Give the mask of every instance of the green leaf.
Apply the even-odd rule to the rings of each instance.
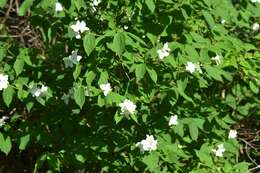
[[[25,149],[28,144],[30,140],[30,134],[26,134],[28,135],[25,135],[20,138],[20,142],[19,149],[21,150],[25,150]]]
[[[85,35],[84,39],[83,44],[85,51],[87,53],[88,57],[94,49],[96,45],[96,40],[94,35],[90,33],[86,35]]]
[[[80,86],[79,86],[75,88],[74,89],[74,97],[76,104],[80,106],[81,110],[85,102],[85,92],[84,87]]]
[[[27,65],[32,66],[33,66],[33,65],[30,59],[29,53],[29,49],[27,48],[23,48],[25,49],[21,49],[18,56],[17,55],[17,59],[22,59]]]
[[[115,103],[117,105],[121,103],[125,98],[125,97],[120,95],[120,94],[114,92],[110,92],[105,98],[107,104],[113,105],[111,104]]]
[[[122,55],[123,51],[124,53],[125,47],[125,36],[123,32],[121,32],[117,33],[114,37],[113,42],[113,46],[114,50],[118,55]]]
[[[213,165],[213,161],[210,155],[211,150],[209,148],[206,143],[202,145],[200,150],[196,150],[196,154],[199,158],[201,162],[206,164],[207,166],[211,167]]]
[[[88,86],[92,86],[91,85],[93,81],[96,77],[96,76],[95,72],[91,71],[88,71],[85,75],[87,84]]]
[[[177,125],[173,126],[174,132],[180,136],[181,137],[185,136],[184,135],[184,133],[183,124],[179,123]]]
[[[221,77],[221,72],[216,68],[206,65],[204,67],[209,76],[216,80],[223,82],[222,75]]]
[[[117,125],[124,117],[125,116],[120,115],[117,111],[116,113],[114,116],[114,119]]]
[[[26,104],[26,108],[29,113],[32,108],[34,104],[34,102],[27,102]]]
[[[75,0],[71,1],[73,2],[78,10],[82,9],[81,8],[85,9],[86,7],[86,2],[83,1],[85,0]]]
[[[20,58],[17,58],[14,64],[14,69],[16,73],[17,77],[22,71],[24,66],[24,60]]]
[[[6,154],[7,156],[8,154],[11,150],[12,146],[10,137],[8,136],[4,141],[4,138],[2,134],[0,133],[1,134],[0,137],[1,141],[0,139],[0,148],[1,146],[0,150]]]
[[[33,173],[37,173],[37,170],[41,168],[43,165],[43,164],[47,158],[47,156],[48,155],[44,154],[40,156],[37,160],[34,166],[34,169]]]
[[[0,61],[2,61],[6,56],[6,52],[7,52],[5,48],[3,47],[1,48],[0,49]]]
[[[75,156],[76,160],[77,160],[82,163],[85,163],[86,159],[82,154],[75,154]]]
[[[152,80],[156,83],[157,81],[157,74],[155,70],[151,68],[147,67],[146,69],[148,73]]]
[[[155,152],[151,153],[150,154],[143,157],[142,161],[146,164],[148,169],[152,172],[161,172],[158,170],[160,166],[159,165],[159,157],[157,153]]]
[[[259,92],[259,89],[257,85],[256,81],[250,81],[249,84],[250,89],[256,94]]]
[[[2,133],[0,131],[0,149],[2,152],[3,144],[5,141],[5,139]]]
[[[73,76],[75,80],[78,78],[81,72],[81,65],[77,64],[75,69],[73,73]]]
[[[215,22],[213,18],[210,13],[204,10],[202,12],[204,17],[208,24],[211,28],[215,27]]]
[[[156,5],[155,7],[155,3],[154,0],[145,0],[145,2],[149,10],[153,13],[155,9]]]
[[[99,86],[100,84],[104,84],[107,83],[108,79],[109,75],[108,77],[108,72],[106,71],[102,71],[100,75],[100,77],[98,82]]]
[[[49,154],[47,157],[48,165],[53,169],[57,171],[61,170],[60,169],[60,162],[59,158],[55,155],[53,154]]]
[[[192,46],[190,45],[185,45],[185,51],[191,60],[196,62],[200,60],[200,56],[196,49]]]
[[[9,107],[10,103],[11,104],[13,97],[15,91],[14,90],[11,86],[8,86],[5,90],[4,88],[3,95],[3,99],[6,105]]]
[[[178,90],[184,92],[186,88],[188,81],[186,78],[184,81],[180,80],[177,81],[177,86]]]
[[[144,76],[146,72],[146,66],[143,62],[143,64],[137,64],[135,68],[135,74],[137,78],[137,81],[141,80]]]
[[[193,140],[197,140],[198,136],[198,130],[197,126],[193,123],[189,123],[191,124],[188,124],[190,135],[192,139]]]
[[[184,81],[180,80],[177,81],[177,90],[180,95],[187,100],[191,102],[193,102],[192,98],[186,95],[184,91],[185,91],[185,90],[188,82],[187,77]]]
[[[133,119],[137,124],[138,122],[138,120],[136,114],[130,114],[130,118]]]
[[[98,106],[103,107],[105,104],[105,100],[101,97],[103,96],[99,95],[98,98],[97,102]]]
[[[147,46],[145,42],[139,37],[129,32],[127,32],[127,35],[131,37],[145,46]]]
[[[234,168],[235,169],[241,171],[238,173],[249,173],[252,171],[249,171],[249,167],[251,163],[243,162],[241,162],[233,166]]]
[[[7,1],[8,0],[0,0],[0,8],[2,8],[6,5]]]
[[[30,8],[33,4],[33,1],[35,0],[25,0],[20,7],[18,13],[19,16],[24,16],[26,13]]]

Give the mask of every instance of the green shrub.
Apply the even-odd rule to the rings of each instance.
[[[91,172],[153,172],[214,173],[218,172],[229,173],[247,173],[250,165],[240,156],[239,129],[237,138],[237,123],[252,116],[259,117],[260,54],[259,49],[260,38],[259,29],[260,3],[246,0],[119,0],[86,1],[82,0],[61,1],[57,4],[56,0],[24,0],[20,5],[17,18],[31,13],[27,20],[32,27],[36,28],[40,37],[35,37],[42,46],[27,46],[16,39],[8,36],[8,25],[1,25],[0,32],[7,37],[1,37],[0,48],[0,65],[1,118],[0,149],[6,156],[13,150],[24,152],[33,149],[37,154],[33,171],[68,172],[79,169]],[[6,0],[0,0],[0,6],[6,10]]]

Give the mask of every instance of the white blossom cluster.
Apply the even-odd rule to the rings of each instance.
[[[216,56],[211,58],[214,62],[215,60],[215,62],[218,66],[220,64],[222,60],[222,56],[218,54]]]
[[[252,30],[254,31],[258,31],[260,29],[260,25],[258,23],[254,23],[252,26]]]
[[[140,148],[141,153],[144,153],[146,151],[152,151],[157,149],[157,140],[155,140],[155,138],[151,135],[146,135],[146,139],[143,140],[137,143],[136,146]]]
[[[41,87],[36,86],[38,85],[32,85],[34,86],[30,86],[32,96],[35,97],[39,97],[43,96],[47,93],[48,89],[48,87],[44,85],[41,85]]]
[[[71,55],[68,56],[70,57],[63,58],[63,60],[65,64],[65,68],[71,68],[75,65],[79,63],[82,58],[83,57],[79,55],[78,56],[77,51],[72,51]]]
[[[8,79],[8,75],[0,74],[0,91],[8,87],[9,84]]]
[[[197,72],[202,73],[202,71],[200,65],[198,63],[188,62],[187,61],[186,70],[187,71],[191,73],[193,73],[197,71]]]
[[[101,0],[93,0],[92,4],[92,8],[94,12],[98,9],[95,8],[98,7],[98,6],[101,2]]]
[[[168,45],[168,43],[165,43],[162,49],[157,50],[158,56],[159,54],[159,59],[163,59],[168,56],[169,56],[171,50]]]
[[[178,120],[177,122],[178,118],[177,115],[173,115],[175,116],[171,116],[168,124],[169,126],[176,125],[178,124]]]
[[[101,89],[104,95],[105,96],[106,96],[110,93],[109,92],[113,91],[112,90],[110,83],[105,83],[107,84],[102,84],[100,85],[100,89]]]
[[[134,114],[134,113],[136,109],[136,105],[131,101],[127,99],[126,99],[121,103],[119,105],[121,108],[121,112],[126,115],[133,114]]]
[[[212,153],[213,151],[217,157],[223,157],[225,151],[224,144],[219,144],[216,149],[212,149]],[[229,131],[229,133],[228,138],[231,139],[235,139],[237,136],[237,131],[232,129]]]
[[[237,131],[235,130],[230,130],[229,133],[228,138],[231,139],[235,139],[237,136]]]
[[[0,120],[0,128],[4,126],[6,122],[5,121],[10,118],[6,116],[3,116]]]
[[[223,157],[223,153],[225,152],[224,144],[219,144],[217,147],[217,149],[212,149],[212,153],[213,151],[217,157]]]
[[[85,32],[85,31],[89,31],[89,28],[87,27],[85,22],[83,21],[81,21],[77,20],[75,24],[71,25],[70,28],[74,31],[75,35],[76,38],[79,39],[81,38],[81,34]]]
[[[57,2],[55,4],[55,10],[56,12],[60,12],[63,11],[63,7],[61,3]]]
[[[260,0],[251,0],[251,2],[256,3],[260,3]]]

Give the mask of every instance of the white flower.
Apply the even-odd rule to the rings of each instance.
[[[186,72],[187,71],[191,73],[194,73],[192,72],[199,71],[197,72],[202,73],[202,71],[199,64],[190,62],[187,62],[186,68]]]
[[[6,75],[0,74],[0,91],[8,87],[9,84],[8,79],[8,75]]]
[[[179,144],[176,146],[180,149],[184,148],[184,146]]]
[[[256,3],[260,3],[260,0],[251,0],[251,2]]]
[[[233,139],[237,137],[237,131],[235,130],[230,130],[229,133],[228,137],[229,139]]]
[[[120,103],[119,105],[121,108],[121,112],[126,115],[131,114],[133,114],[135,112],[136,106],[133,102],[127,99],[125,99],[124,102]]]
[[[212,153],[213,151],[217,157],[223,157],[223,153],[225,152],[225,149],[223,144],[219,144],[221,145],[218,145],[217,151],[216,149],[212,149]]]
[[[92,93],[91,88],[87,87],[83,88],[85,89],[85,96],[89,97],[90,95],[91,97]]]
[[[221,63],[222,57],[221,55],[217,54],[216,56],[211,58],[212,60],[216,62],[217,66],[218,65]]]
[[[37,88],[37,86],[33,86],[31,89],[31,93],[33,97],[39,97],[41,93],[40,94],[40,90],[41,89]]]
[[[70,97],[70,95],[69,94],[65,94],[61,97],[61,101],[62,99],[66,105],[68,105]]]
[[[90,28],[86,27],[86,23],[83,21],[79,21],[79,19],[76,23],[76,24],[70,26],[70,27],[75,33],[76,38],[79,39],[81,38],[81,35],[80,34],[86,31],[89,31],[89,29]]]
[[[224,19],[222,19],[221,22],[221,24],[225,24],[226,20]]]
[[[92,7],[92,8],[95,13],[97,9],[96,8],[101,2],[101,0],[93,0]]]
[[[142,141],[137,143],[136,146],[140,148],[141,153],[144,153],[144,151],[152,151],[157,149],[157,139],[156,141],[152,135],[146,135],[146,139],[142,140]]]
[[[63,59],[65,64],[65,68],[71,68],[75,65],[73,64],[78,64],[79,62],[82,58],[83,57],[79,55],[78,56],[77,51],[72,51],[71,55],[67,58],[68,57],[64,58]]]
[[[56,2],[55,6],[55,10],[56,12],[63,11],[63,8],[61,3],[57,2]]]
[[[86,27],[86,23],[83,21],[79,21],[79,20],[75,23],[77,24],[71,25],[71,27],[75,33],[76,32],[79,33],[79,32],[82,33],[89,30],[89,29],[90,28]]]
[[[177,115],[173,115],[175,116],[171,116],[169,122],[169,126],[176,125],[178,124],[177,118],[178,119]]]
[[[125,25],[122,27],[126,30],[129,28],[127,27],[129,26]]]
[[[165,43],[162,49],[157,50],[157,52],[159,56],[160,59],[164,59],[162,58],[169,56],[171,50],[168,46],[168,43]]]
[[[110,83],[105,83],[107,84],[102,84],[101,83],[100,88],[105,96],[107,96],[110,91],[112,91]]]
[[[45,95],[48,89],[48,87],[44,85],[43,84],[40,88],[35,85],[32,87],[31,88],[31,93],[33,97],[39,97],[44,95],[44,93]]]
[[[191,73],[195,72],[196,68],[196,65],[195,64],[191,62],[187,62],[186,69],[186,71],[189,71]]]
[[[42,85],[40,91],[41,89],[42,94],[43,93],[47,92],[48,88],[47,86]]]
[[[101,2],[101,0],[93,0],[93,6],[98,6]]]
[[[10,118],[6,116],[3,116],[0,120],[0,129],[6,122],[4,121]]]
[[[260,25],[258,23],[254,23],[252,26],[252,30],[254,31],[258,31],[260,29]]]

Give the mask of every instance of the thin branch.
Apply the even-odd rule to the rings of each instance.
[[[21,35],[0,35],[0,38],[14,38],[21,37]]]
[[[247,143],[245,148],[247,157],[251,160],[250,161],[256,165],[258,165],[252,157],[251,159],[250,153],[249,155],[248,145]]]
[[[245,140],[241,138],[237,138],[246,144],[247,145],[256,150],[258,149],[252,145],[252,144]]]
[[[258,165],[255,167],[248,170],[251,172],[252,172],[258,169],[260,169],[260,165]]]

